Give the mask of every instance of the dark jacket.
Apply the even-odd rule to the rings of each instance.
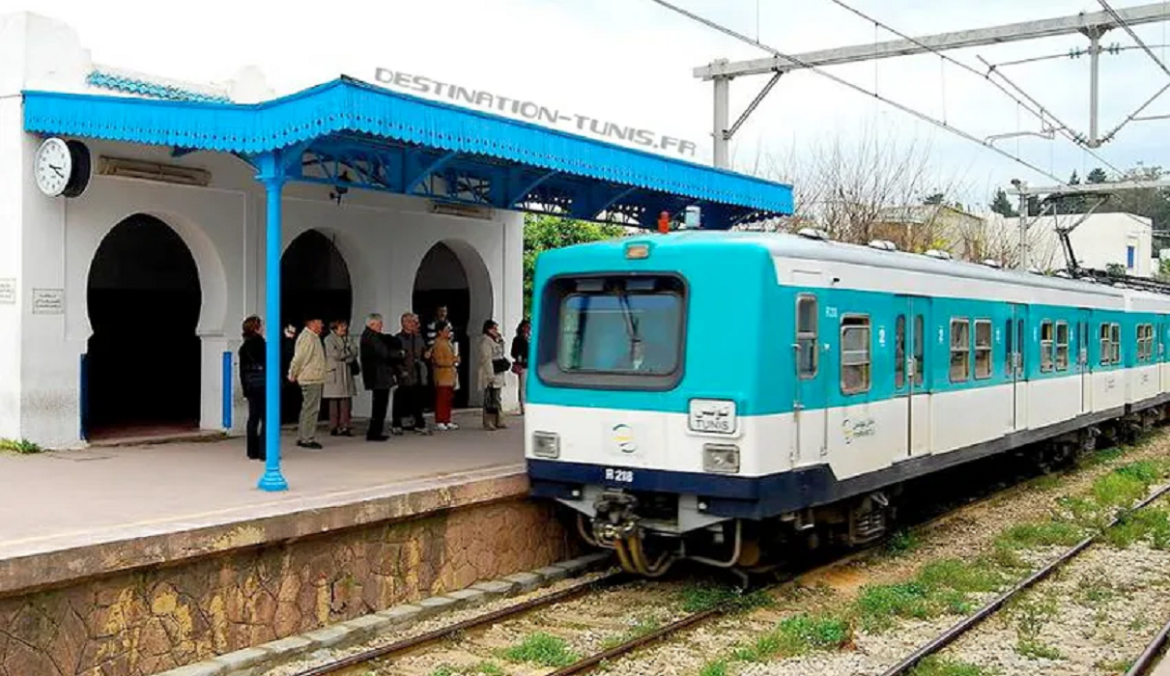
[[[360,357],[363,382],[366,390],[391,389],[396,383],[396,376],[403,358],[403,350],[400,342],[395,336],[378,333],[366,326],[360,338]]]
[[[511,356],[516,366],[523,368],[528,368],[529,344],[529,340],[521,335],[516,335],[513,339],[511,346]]]
[[[405,354],[405,358],[399,371],[399,385],[408,386],[420,385],[425,386],[427,382],[427,363],[424,355],[426,351],[425,338],[420,334],[409,334],[401,331],[397,337]]]
[[[239,349],[240,377],[242,389],[246,396],[263,393],[265,385],[266,344],[264,338],[258,335],[254,335],[245,339]]]

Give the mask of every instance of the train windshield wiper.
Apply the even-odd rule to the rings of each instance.
[[[632,369],[636,370],[640,367],[641,347],[642,341],[639,334],[638,321],[631,308],[628,292],[623,288],[617,291],[619,303],[622,309],[623,317],[629,343],[629,356]]]

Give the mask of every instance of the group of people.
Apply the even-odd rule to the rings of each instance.
[[[424,330],[416,313],[403,313],[398,334],[384,333],[384,320],[380,314],[369,314],[360,337],[355,341],[345,320],[331,321],[328,335],[322,336],[325,324],[319,319],[309,319],[298,336],[292,326],[285,328],[285,339],[295,339],[286,379],[301,390],[302,402],[299,417],[297,446],[313,451],[323,448],[316,436],[322,400],[328,403],[330,431],[333,436],[352,436],[352,400],[357,394],[359,376],[365,390],[372,392],[372,409],[366,435],[367,441],[387,441],[386,419],[393,390],[390,435],[402,435],[408,428],[421,435],[432,435],[423,414],[429,392],[433,392],[435,428],[440,431],[459,429],[452,417],[455,391],[460,387],[458,368],[462,361],[445,306],[440,308]],[[476,366],[483,397],[483,427],[489,431],[506,428],[501,397],[506,372],[516,373],[520,383],[519,404],[523,415],[530,329],[529,320],[521,321],[508,352],[497,322],[489,319],[483,323]],[[264,460],[263,427],[265,423],[265,345],[260,317],[251,316],[243,321],[243,342],[239,350],[241,387],[248,402],[247,458]]]

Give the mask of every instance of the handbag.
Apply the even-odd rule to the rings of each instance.
[[[493,359],[492,364],[494,373],[498,375],[507,371],[511,368],[511,364],[509,360],[505,358],[501,358],[497,359]]]
[[[349,370],[352,376],[357,377],[361,372],[361,367],[359,361],[355,360],[348,363]]]

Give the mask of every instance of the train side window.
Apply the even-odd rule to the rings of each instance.
[[[1147,362],[1152,360],[1154,351],[1153,338],[1153,324],[1140,324],[1137,328],[1137,358],[1139,362]]]
[[[1051,321],[1046,320],[1041,323],[1040,332],[1040,349],[1041,355],[1040,368],[1041,372],[1050,372],[1053,370],[1054,360],[1053,348],[1054,344],[1053,335],[1053,325]]]
[[[952,318],[950,324],[950,348],[951,352],[950,365],[950,382],[962,382],[968,380],[970,371],[970,338],[969,334],[970,324],[966,318]]]
[[[815,378],[818,368],[818,321],[817,300],[814,296],[806,295],[800,295],[797,301],[797,341],[799,353],[798,358],[798,369],[799,377],[803,379],[810,379]]]
[[[913,342],[914,357],[914,372],[913,377],[914,385],[921,386],[924,381],[924,361],[925,343],[924,318],[922,314],[915,315]]]
[[[975,320],[975,379],[985,379],[991,377],[992,373],[992,324],[990,320]]]
[[[1117,322],[1110,325],[1111,351],[1111,364],[1121,364],[1121,349],[1120,326]]]
[[[1069,364],[1069,327],[1067,322],[1061,321],[1056,322],[1055,355],[1055,367],[1057,371],[1064,371],[1068,370]]]
[[[870,325],[870,317],[866,315],[845,315],[841,320],[840,362],[841,366],[841,389],[843,394],[857,394],[869,391],[871,382]]]
[[[1100,364],[1104,366],[1110,365],[1112,357],[1111,336],[1111,329],[1109,324],[1100,324]]]
[[[1005,333],[1005,375],[1010,378],[1013,377],[1015,356],[1015,352],[1013,336],[1014,336],[1012,319],[1006,320]]]
[[[905,384],[906,355],[905,351],[906,329],[905,315],[899,314],[896,319],[895,352],[895,387],[901,389]]]

